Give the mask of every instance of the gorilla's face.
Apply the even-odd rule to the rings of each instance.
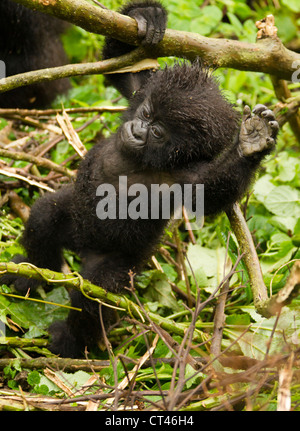
[[[182,169],[191,163],[211,161],[225,150],[231,146],[238,129],[239,115],[224,98],[216,82],[207,69],[203,68],[200,63],[196,62],[191,65],[186,63],[178,64],[153,73],[146,86],[137,91],[130,100],[129,108],[124,115],[124,122],[118,130],[117,147],[123,153],[143,167],[162,170]]]
[[[147,99],[139,105],[132,119],[124,123],[121,129],[120,134],[121,146],[125,151],[143,152],[156,149],[167,145],[169,138],[169,134],[163,122],[156,117],[151,103],[149,99]]]

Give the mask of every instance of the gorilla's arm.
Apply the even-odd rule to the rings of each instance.
[[[128,15],[136,20],[138,27],[138,35],[141,41],[141,44],[150,47],[160,42],[163,38],[166,27],[167,13],[161,4],[157,1],[148,0],[130,3],[119,10],[120,14]],[[108,81],[123,94],[126,98],[130,98],[132,94],[144,85],[150,76],[152,71],[147,70],[136,73],[130,73],[112,74],[108,76]],[[123,55],[133,50],[136,47],[121,42],[112,38],[106,38],[105,45],[103,51],[103,59],[106,59]]]
[[[274,148],[276,136],[279,128],[278,124],[272,111],[268,110],[265,106],[260,104],[255,107],[252,115],[248,106],[245,107],[240,131],[237,139],[237,143],[233,149],[226,151],[210,163],[206,163],[200,162],[194,165],[189,172],[177,172],[177,181],[183,183],[200,184],[204,184],[204,197],[205,201],[204,210],[204,214],[215,214],[228,209],[233,203],[241,198],[246,191],[262,159]]]

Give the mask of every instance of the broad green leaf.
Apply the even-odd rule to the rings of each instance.
[[[274,226],[287,233],[288,231],[292,232],[294,231],[297,220],[296,217],[294,217],[284,216],[286,217],[276,216],[275,215],[269,218],[269,222]]]
[[[276,26],[278,29],[278,35],[282,42],[287,42],[291,40],[295,37],[297,37],[297,27],[294,22],[292,16],[279,14],[276,17]],[[294,2],[299,4],[298,0],[293,0],[293,2],[288,1],[287,1],[290,5]]]
[[[272,176],[268,174],[266,174],[257,180],[254,186],[253,190],[256,197],[260,202],[264,203],[265,198],[267,197],[276,186],[271,182],[272,178]]]
[[[238,342],[239,345],[244,355],[255,358],[260,360],[264,359],[268,346],[270,355],[283,352],[288,342],[293,344],[298,345],[300,340],[300,333],[299,329],[300,321],[300,310],[291,310],[287,308],[283,308],[272,339],[271,345],[269,347],[271,333],[272,333],[276,320],[276,316],[269,319],[265,319],[260,316],[258,318],[258,322],[252,325],[249,331],[243,335]],[[228,333],[231,339],[236,339],[241,333],[241,331],[232,331],[230,327]],[[251,312],[251,318],[255,315]],[[246,311],[246,308],[242,308]]]
[[[249,325],[250,323],[250,318],[249,314],[233,314],[226,317],[226,324],[231,325]]]
[[[30,329],[24,336],[30,338],[33,336],[41,336],[54,320],[62,320],[66,318],[69,311],[68,309],[57,306],[44,303],[29,301],[25,299],[10,304],[9,311],[11,317],[13,321],[25,329]],[[58,304],[67,305],[69,302],[69,296],[63,287],[57,287],[46,295],[45,301],[53,302]]]
[[[289,216],[300,217],[300,195],[298,191],[289,186],[282,185],[272,189],[265,199],[264,204],[269,211],[276,215],[283,216]]]
[[[187,270],[190,275],[194,274],[199,286],[204,288],[207,291],[211,293],[220,283],[224,277],[225,253],[225,248],[209,249],[196,244],[190,244],[187,251],[187,260],[186,264]],[[227,272],[227,267],[225,270],[225,276]],[[190,268],[191,265],[192,271]]]
[[[143,287],[147,289],[144,292],[144,296],[148,301],[152,302],[158,302],[162,306],[168,307],[175,311],[180,310],[180,307],[172,291],[170,284],[168,280],[167,275],[158,270],[152,270],[154,271],[143,272],[143,278],[139,277],[139,286],[141,286],[140,282],[142,279]]]
[[[192,19],[190,26],[190,31],[193,32],[199,33],[203,35],[207,35],[211,33],[221,20],[222,18],[222,11],[218,7],[211,5],[213,6],[207,6],[201,10],[201,14],[196,18]]]
[[[298,0],[282,0],[282,4],[285,6],[293,12],[299,13],[300,11],[300,4]]]
[[[270,258],[266,257],[262,257],[260,261],[261,268],[264,274],[268,272],[270,273],[278,269],[283,265],[290,261],[293,257],[294,254],[297,249],[293,244],[291,240],[290,244],[286,244],[280,248],[279,252]]]
[[[243,27],[240,21],[236,16],[237,15],[231,14],[233,13],[228,13],[227,15],[235,31],[236,35],[240,36],[243,31]]]
[[[31,386],[38,385],[40,383],[41,377],[40,373],[38,371],[34,370],[35,371],[30,372],[27,377],[27,381]]]

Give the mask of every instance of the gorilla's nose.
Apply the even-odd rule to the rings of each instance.
[[[140,120],[133,120],[131,123],[131,132],[135,139],[141,141],[146,142],[148,129],[147,124]]]

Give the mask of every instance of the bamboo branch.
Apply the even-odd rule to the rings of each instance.
[[[10,178],[15,178],[22,181],[26,182],[31,185],[50,192],[54,192],[54,189],[51,188],[45,184],[41,182],[36,181],[26,177],[24,175],[20,175],[15,172],[15,169],[11,168],[8,168],[4,169],[0,169],[0,175],[3,175]]]
[[[40,338],[41,339],[32,339],[16,337],[7,337],[1,336],[0,339],[0,345],[4,345],[22,348],[31,347],[45,347],[48,345],[48,341],[49,340]],[[0,369],[2,369],[1,366],[1,358],[0,361]]]
[[[32,278],[46,282],[53,285],[58,283],[66,287],[78,290],[91,300],[95,300],[107,306],[120,309],[130,315],[143,322],[147,319],[147,315],[155,323],[170,333],[174,333],[183,337],[186,331],[186,326],[169,319],[163,317],[149,311],[146,316],[143,310],[136,304],[124,296],[107,291],[100,287],[95,285],[84,279],[77,273],[69,274],[58,273],[47,269],[40,269],[29,263],[20,263],[20,264],[0,262],[0,275],[7,272],[28,278]],[[193,342],[202,342],[201,332],[195,328]]]

